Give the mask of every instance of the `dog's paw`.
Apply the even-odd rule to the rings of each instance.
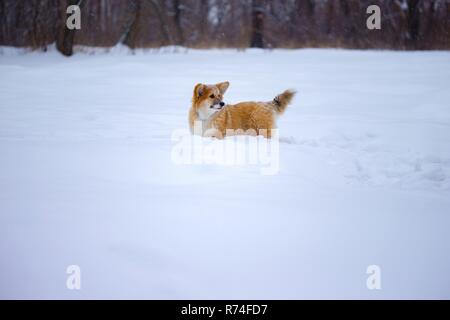
[[[213,128],[212,128],[205,131],[203,136],[206,137],[212,138],[223,139],[223,135],[222,132],[217,129]]]

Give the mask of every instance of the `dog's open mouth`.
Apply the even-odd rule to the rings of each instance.
[[[223,105],[219,104],[214,104],[216,105],[211,105],[210,108],[214,109],[219,110],[223,108],[224,104]]]

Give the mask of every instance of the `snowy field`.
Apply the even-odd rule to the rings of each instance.
[[[0,298],[55,298],[248,299],[359,298],[450,298],[450,52],[407,52],[324,50],[264,51],[214,51],[142,52],[132,55],[119,50],[106,54],[80,54],[67,59],[54,52],[21,54],[5,49],[0,59]],[[258,165],[180,165],[172,162],[173,130],[187,129],[187,113],[194,84],[198,82],[213,83],[226,80],[232,83],[224,100],[231,103],[247,100],[270,100],[283,89],[294,88],[300,93],[280,121],[279,171],[273,175],[262,175]],[[66,267],[75,264],[81,267],[81,290],[66,289]],[[381,290],[368,290],[366,267],[377,264],[381,271]]]

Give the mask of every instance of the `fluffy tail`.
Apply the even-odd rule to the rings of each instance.
[[[291,102],[296,92],[292,90],[287,90],[282,93],[278,95],[273,99],[272,104],[277,113],[280,114],[284,113],[287,107]]]

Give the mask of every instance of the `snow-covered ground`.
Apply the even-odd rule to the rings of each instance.
[[[20,54],[11,49],[0,55],[0,298],[131,298],[210,299],[389,298],[450,298],[450,52],[408,52],[321,50],[270,51],[191,51],[138,53],[133,55],[122,52],[80,54],[67,59],[54,52]],[[269,100],[286,88],[298,89],[299,94],[280,121],[279,171],[273,175],[262,175],[258,165],[180,165],[173,161],[173,131],[187,128],[187,113],[194,84],[198,82],[212,83],[227,80],[231,82],[225,101]],[[77,264],[81,269],[81,290],[66,289],[66,267]],[[381,290],[368,290],[366,267],[377,264],[381,271]]]

